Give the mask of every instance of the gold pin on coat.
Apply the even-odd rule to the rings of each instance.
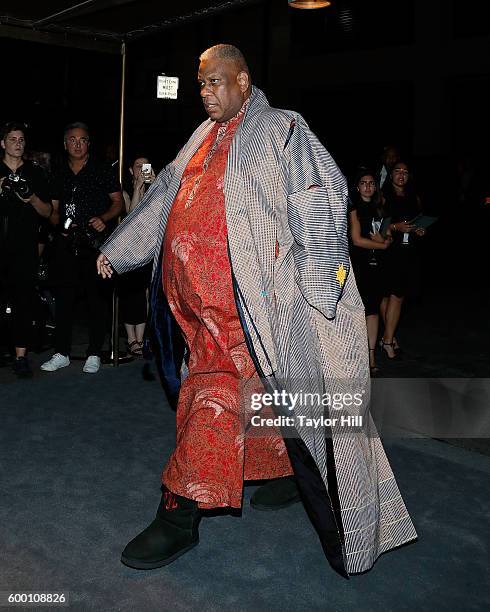
[[[346,278],[346,271],[342,263],[341,263],[338,268],[336,274],[336,278],[339,283],[340,287],[342,288]]]

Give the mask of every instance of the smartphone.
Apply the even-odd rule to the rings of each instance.
[[[146,183],[150,183],[151,181],[151,177],[152,167],[150,163],[144,163],[143,165],[142,163],[141,171],[144,176],[144,182]]]

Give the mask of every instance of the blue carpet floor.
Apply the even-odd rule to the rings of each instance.
[[[161,468],[174,446],[174,414],[167,406],[158,383],[142,381],[140,361],[114,369],[106,365],[97,376],[82,375],[80,361],[55,374],[39,374],[31,381],[13,381],[0,389],[2,416],[0,439],[1,492],[0,523],[0,591],[68,591],[72,610],[205,612],[217,610],[300,611],[463,611],[490,610],[488,578],[490,457],[430,440],[386,440],[387,451],[409,510],[419,534],[419,541],[383,555],[369,573],[344,580],[330,569],[301,503],[275,513],[256,512],[247,504],[254,487],[246,487],[242,516],[214,516],[201,521],[201,544],[169,566],[149,573],[132,570],[119,563],[120,552],[126,543],[152,520],[160,496],[159,479]]]

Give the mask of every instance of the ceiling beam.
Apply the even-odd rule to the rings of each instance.
[[[181,14],[177,16],[165,19],[162,21],[151,24],[126,32],[125,37],[127,41],[135,40],[161,31],[169,28],[199,20],[224,12],[237,7],[265,1],[263,0],[221,0],[218,4],[214,4],[203,7],[186,14]]]
[[[118,54],[120,54],[122,41],[136,40],[148,35],[155,34],[165,29],[181,25],[249,4],[263,2],[267,0],[222,0],[217,3],[155,23],[124,33],[98,31],[87,28],[68,26],[62,22],[76,15],[88,14],[119,5],[130,4],[138,0],[86,0],[35,22],[31,20],[22,20],[6,15],[0,16],[0,37],[10,38],[60,46]]]
[[[138,0],[85,0],[63,10],[33,22],[34,27],[44,26],[63,21],[69,18],[92,14],[96,13],[102,10],[128,4],[134,3]]]
[[[114,40],[102,40],[92,37],[70,33],[43,32],[25,27],[21,27],[0,25],[0,37],[46,44],[64,47],[68,47],[114,54],[120,54],[121,50],[121,42]]]

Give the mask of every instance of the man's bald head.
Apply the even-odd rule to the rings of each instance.
[[[244,56],[238,48],[232,45],[226,44],[219,44],[209,48],[202,53],[200,57],[200,61],[207,60],[223,60],[232,63],[237,72],[246,72],[250,77],[250,72]]]
[[[206,111],[212,121],[226,122],[238,113],[251,92],[251,81],[248,67],[242,53],[233,45],[220,44],[206,50],[200,57],[200,64],[198,72],[198,80],[200,88],[200,94]]]

